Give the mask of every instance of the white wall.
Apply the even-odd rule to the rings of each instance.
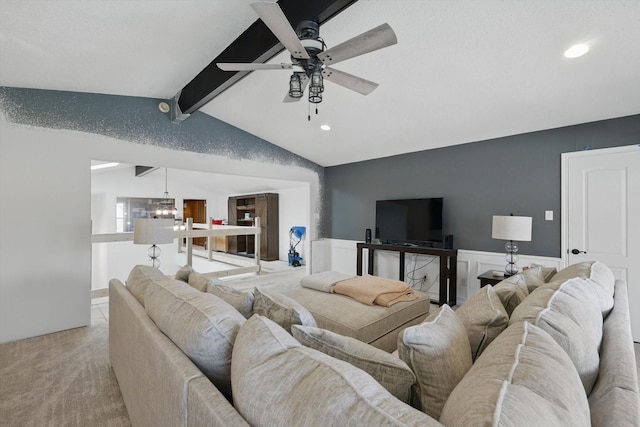
[[[241,170],[243,175],[306,182],[309,187],[310,196],[309,240],[314,239],[317,232],[317,218],[319,210],[319,180],[317,174],[308,169],[166,149],[151,145],[137,144],[88,133],[40,128],[6,123],[5,116],[0,114],[0,343],[90,324],[91,260],[91,224],[90,163],[92,159],[111,160],[134,164],[151,164],[156,166],[235,175]]]

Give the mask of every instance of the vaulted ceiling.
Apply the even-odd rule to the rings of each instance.
[[[278,70],[253,72],[211,100],[200,110],[324,166],[329,166],[640,113],[640,0],[552,0],[518,1],[468,0],[359,0],[320,26],[320,33],[329,48],[387,21],[395,31],[399,44],[339,63],[335,68],[380,84],[368,97],[327,82],[323,101],[307,121],[308,102],[281,103],[288,89],[290,72]],[[0,85],[170,99],[259,18],[246,0],[117,1],[111,0],[80,1],[5,0],[0,3]],[[574,43],[587,43],[591,50],[581,58],[567,59],[562,53]],[[268,62],[290,62],[289,54],[283,51]],[[332,126],[330,132],[319,129],[322,123]]]

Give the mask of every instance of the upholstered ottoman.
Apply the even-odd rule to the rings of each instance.
[[[429,311],[430,300],[427,294],[415,291],[418,297],[415,301],[399,302],[388,307],[366,305],[347,296],[310,289],[299,285],[282,288],[280,292],[297,301],[311,313],[319,327],[347,336],[352,337],[386,351],[393,352],[397,346],[397,337],[400,331],[407,327],[420,323],[425,319]]]

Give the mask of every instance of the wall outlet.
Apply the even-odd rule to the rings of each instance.
[[[548,221],[553,221],[553,210],[546,210],[545,213],[545,220]]]

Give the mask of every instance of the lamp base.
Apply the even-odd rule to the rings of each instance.
[[[159,257],[161,253],[161,249],[157,245],[153,244],[148,250],[149,261],[148,262],[149,265],[155,268],[159,268],[160,266],[160,262]]]
[[[506,254],[505,257],[506,262],[504,276],[507,277],[513,276],[519,272],[519,269],[516,263],[520,257],[517,255],[518,249],[517,243],[512,241],[508,241],[505,245]]]

